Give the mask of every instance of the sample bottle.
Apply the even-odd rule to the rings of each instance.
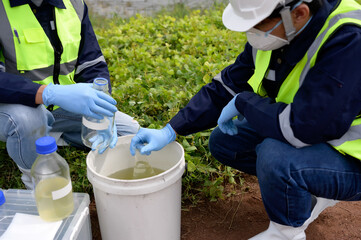
[[[97,143],[98,148],[101,147],[105,148],[109,145],[112,139],[114,128],[114,117],[109,117],[105,116],[101,120],[86,116],[83,116],[82,121],[82,125],[81,136],[83,144],[88,147],[92,148],[93,143]],[[99,91],[103,91],[105,93],[109,95],[108,80],[104,78],[95,78],[93,82],[93,88]]]
[[[149,163],[146,156],[140,154],[138,149],[137,151],[136,149],[135,160],[135,166],[133,172],[133,179],[138,179],[150,177],[156,175],[155,171]]]
[[[72,213],[74,205],[71,180],[69,171],[69,167],[65,159],[60,156],[56,151],[57,149],[56,141],[53,137],[48,136],[36,139],[36,149],[38,156],[32,166],[31,170],[31,174],[33,178],[33,182],[35,185],[35,195],[36,203],[39,215],[44,221],[56,221],[64,219]]]

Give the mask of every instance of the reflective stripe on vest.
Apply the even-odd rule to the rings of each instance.
[[[98,58],[91,61],[86,62],[81,64],[82,65],[78,65],[76,70],[75,74],[78,74],[85,69],[93,66],[99,63],[100,62],[106,62],[104,57],[103,55],[99,57]]]
[[[2,0],[0,3],[0,32],[1,30],[0,42],[3,47],[2,54],[4,57],[6,72],[25,76],[35,82],[42,84],[49,84],[53,82],[54,66],[54,51],[49,39],[36,18],[28,4],[23,5],[11,8],[9,0]],[[84,6],[82,0],[63,0],[66,9],[59,9],[55,7],[55,15],[57,32],[64,49],[60,61],[60,69],[59,84],[72,84],[74,77],[79,48],[81,37],[81,19],[83,18]]]
[[[331,13],[317,37],[310,47],[308,51],[303,58],[294,68],[282,84],[276,99],[277,102],[282,102],[289,104],[279,116],[280,127],[283,134],[289,143],[296,147],[303,147],[309,145],[304,143],[295,137],[292,129],[290,123],[291,104],[295,95],[300,87],[303,83],[306,76],[309,71],[315,64],[319,50],[321,49],[323,45],[332,34],[336,30],[343,25],[351,23],[361,27],[361,6],[353,0],[342,0],[338,7]],[[342,153],[346,153],[361,160],[361,119],[355,119],[350,128],[340,139],[333,140],[328,142],[330,144]],[[256,71],[252,77],[248,82],[252,87],[255,92],[262,96],[265,96],[265,92],[262,86],[262,81],[267,72],[271,57],[271,51],[258,51],[255,60]]]

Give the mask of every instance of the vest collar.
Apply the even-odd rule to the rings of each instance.
[[[333,1],[327,0],[329,1],[324,1],[324,5],[313,17],[308,25],[297,37],[293,39],[290,45],[286,45],[283,49],[283,53],[285,57],[286,62],[287,62],[292,66],[294,66],[302,59],[314,40],[324,24],[328,16],[338,1],[331,0]]]
[[[45,1],[49,4],[55,7],[62,9],[66,9],[65,4],[64,6],[63,0],[43,0]],[[10,6],[13,7],[19,6],[23,5],[28,4],[32,1],[29,0],[9,0],[10,2]]]

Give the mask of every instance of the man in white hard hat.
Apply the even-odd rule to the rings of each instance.
[[[176,139],[176,134],[185,135],[204,130],[218,125],[211,134],[209,142],[210,153],[218,160],[227,165],[258,177],[264,205],[271,221],[268,229],[252,238],[252,240],[265,240],[286,239],[297,240],[306,239],[305,230],[312,221],[326,208],[335,204],[340,200],[349,201],[361,201],[361,70],[358,59],[361,55],[361,6],[353,0],[231,0],[223,15],[223,24],[232,31],[246,32],[248,41],[243,52],[238,56],[235,62],[213,78],[212,82],[204,86],[190,101],[164,128],[159,130],[142,128],[132,140],[130,151],[133,155],[137,147],[143,155],[160,149]]]

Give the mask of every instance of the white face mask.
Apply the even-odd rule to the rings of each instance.
[[[281,19],[274,27],[266,32],[261,31],[255,28],[253,28],[246,32],[247,39],[251,46],[257,49],[265,51],[278,49],[290,43],[289,42],[289,41],[282,38],[280,38],[271,34],[270,33],[280,25],[283,21]],[[295,35],[296,36],[308,25],[311,20],[313,16],[311,16],[309,20],[306,23]]]
[[[271,34],[269,34],[283,22],[281,21],[275,25],[272,29],[266,32],[261,31],[255,28],[253,28],[246,32],[247,39],[251,46],[254,48],[265,51],[272,50],[274,50],[282,47],[289,43],[287,40],[278,37]]]
[[[266,51],[278,49],[290,43],[291,42],[287,40],[273,35],[270,33],[277,28],[283,21],[284,20],[280,20],[274,27],[266,32],[264,32],[255,28],[253,28],[246,32],[247,39],[251,46],[257,49]],[[294,36],[296,36],[308,25],[312,18],[312,15],[311,17],[307,22]],[[302,1],[300,1],[296,4],[295,4],[291,10],[292,11],[302,3]]]

